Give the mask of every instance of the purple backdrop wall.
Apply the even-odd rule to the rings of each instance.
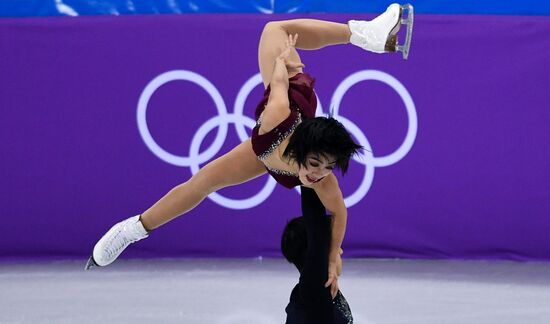
[[[257,72],[257,42],[263,25],[270,19],[286,19],[290,16],[246,15],[171,15],[166,16],[0,19],[0,125],[2,233],[0,237],[0,257],[87,256],[98,238],[116,221],[143,211],[174,186],[190,178],[192,163],[204,165],[206,153],[222,154],[241,140],[235,126],[253,122],[234,111],[239,91]],[[354,162],[341,184],[349,206],[348,230],[344,246],[347,256],[432,258],[499,258],[549,260],[550,154],[547,147],[550,142],[548,91],[550,87],[550,17],[437,16],[417,15],[411,58],[405,62],[397,55],[372,55],[349,45],[301,53],[307,71],[317,78],[316,90],[324,113],[341,97],[339,115],[357,127],[355,134],[367,140],[375,157],[366,156],[362,163]],[[230,199],[249,199],[266,187],[266,196],[245,209],[226,208],[224,203],[208,200],[185,216],[175,220],[126,253],[126,257],[163,256],[279,256],[279,238],[286,220],[300,212],[298,192],[277,186],[271,193],[266,175],[247,184],[219,192]],[[196,83],[177,79],[160,86],[160,81],[190,76],[181,71],[191,71],[206,79],[222,97],[217,106],[226,105],[225,125],[218,116],[214,99]],[[138,126],[138,104],[150,91],[149,101],[140,108],[146,108],[145,121],[155,143],[174,156],[162,159],[145,142]],[[358,72],[383,79],[357,82],[343,96],[333,96],[343,81]],[[214,126],[204,139],[196,133],[209,122],[228,126],[226,138],[220,137],[221,150],[212,145],[218,128]],[[262,86],[255,86],[244,100],[244,116],[251,116]],[[373,16],[312,15],[308,17],[342,21]],[[194,144],[200,146],[201,156],[187,160]]]

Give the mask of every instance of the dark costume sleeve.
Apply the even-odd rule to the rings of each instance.
[[[330,293],[330,287],[325,289],[324,285],[328,278],[328,257],[331,237],[330,232],[330,220],[326,215],[325,209],[314,190],[310,188],[301,187],[301,202],[303,215],[307,233],[307,249],[305,262],[300,277],[298,286],[302,302],[307,305],[314,306],[318,310],[312,315],[319,318],[318,323],[325,323],[320,319],[327,319],[332,318],[332,299]]]

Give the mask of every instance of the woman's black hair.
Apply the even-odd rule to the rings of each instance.
[[[300,167],[306,167],[307,155],[311,153],[322,155],[329,155],[336,158],[336,167],[341,170],[342,174],[345,174],[348,168],[350,158],[359,151],[362,147],[354,142],[350,135],[341,123],[332,117],[320,117],[305,119],[298,125],[289,139],[289,143],[284,151],[283,156],[294,159]]]

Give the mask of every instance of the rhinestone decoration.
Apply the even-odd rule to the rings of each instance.
[[[266,166],[266,170],[267,169],[272,172],[276,174],[281,175],[293,177],[298,177],[298,174],[294,173],[289,171],[272,168]]]
[[[301,121],[301,115],[299,112],[298,115],[292,126],[284,133],[282,133],[276,130],[278,134],[277,139],[270,145],[266,151],[259,155],[258,154],[258,159],[262,161],[263,161],[272,154],[279,145],[294,131],[297,126]]]
[[[353,323],[353,319],[349,305],[346,300],[340,292],[339,290],[337,296],[334,300],[333,303],[336,308],[343,315],[347,321],[347,324],[351,324]]]

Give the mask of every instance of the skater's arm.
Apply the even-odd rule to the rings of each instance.
[[[333,283],[337,278],[341,270],[341,260],[340,253],[341,247],[345,234],[347,222],[347,209],[345,205],[344,200],[335,175],[331,173],[324,179],[314,186],[314,188],[324,206],[332,215],[332,235],[329,256],[329,277],[326,285],[332,285],[335,291],[337,287]]]
[[[271,88],[267,104],[262,115],[261,130],[267,133],[287,118],[290,113],[288,93],[288,73],[285,65],[283,61],[277,59],[272,76],[270,87]]]
[[[270,84],[271,89],[266,109],[266,113],[270,110],[279,112],[280,113],[286,113],[287,116],[289,111],[290,112],[288,95],[289,83],[288,71],[286,67],[285,63],[283,59],[277,58],[275,63],[271,81]]]
[[[330,221],[326,214],[324,206],[313,189],[301,186],[301,199],[302,213],[304,220],[307,235],[307,247],[304,265],[300,272],[299,289],[302,300],[305,304],[317,306],[320,312],[329,310],[332,299],[330,295],[330,291],[324,287],[325,282],[328,275],[328,259],[330,243]]]
[[[294,47],[297,37],[297,35],[293,37],[289,35],[289,39],[283,52],[276,58],[272,75],[269,85],[270,87],[270,92],[267,104],[262,117],[262,130],[268,132],[282,121],[287,118],[290,113],[290,104],[288,96],[289,84],[289,78],[288,69],[295,69],[304,65],[302,63],[289,61],[290,51]]]

